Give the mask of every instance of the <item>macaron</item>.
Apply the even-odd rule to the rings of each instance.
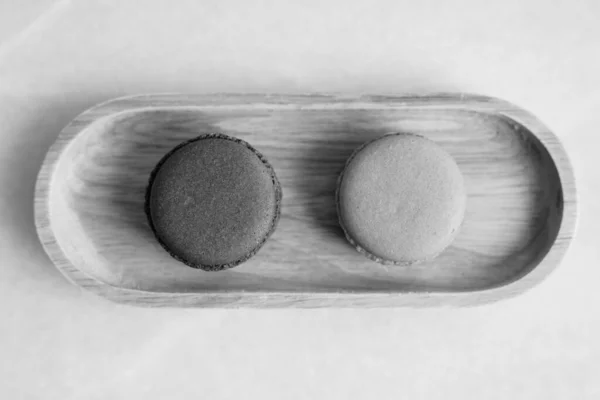
[[[386,135],[365,143],[350,156],[338,180],[336,199],[339,222],[345,233],[347,240],[361,253],[373,261],[388,265],[409,265],[432,259],[449,246],[457,235],[464,217],[467,198],[463,176],[453,157],[439,145],[433,141],[418,135],[400,133]]]
[[[151,174],[146,192],[145,211],[150,226],[158,242],[174,258],[191,267],[209,271],[217,271],[237,266],[256,254],[274,231],[280,215],[282,192],[273,168],[262,154],[245,141],[222,134],[205,134],[180,144],[167,153],[158,163]]]

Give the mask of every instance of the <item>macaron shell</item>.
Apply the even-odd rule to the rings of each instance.
[[[407,265],[433,258],[446,248],[455,238],[464,217],[466,198],[463,177],[457,164],[447,152],[434,142],[420,136],[407,134],[394,134],[384,136],[362,146],[350,158],[339,180],[337,195],[338,214],[343,228],[349,241],[371,259],[385,264]]]
[[[254,255],[272,232],[279,217],[281,190],[271,167],[262,156],[244,142],[222,135],[213,135],[191,141],[175,149],[160,162],[152,176],[147,195],[147,215],[157,238],[161,244],[172,256],[190,266],[208,270],[219,270],[237,265]]]

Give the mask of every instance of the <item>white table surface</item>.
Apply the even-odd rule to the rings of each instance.
[[[600,134],[600,2],[595,0],[411,1],[265,1],[4,0],[0,2],[0,398],[7,399],[421,399],[600,399]],[[392,93],[440,91],[463,91],[501,97],[532,111],[562,138],[576,170],[581,204],[578,234],[562,264],[547,280],[522,296],[490,305],[463,309],[421,309],[213,310],[147,309],[115,305],[68,284],[49,261],[37,240],[31,212],[34,180],[47,148],[68,121],[94,103],[120,95],[147,92],[303,92]]]

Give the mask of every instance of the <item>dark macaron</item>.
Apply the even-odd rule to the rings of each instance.
[[[151,174],[146,193],[145,210],[150,226],[158,241],[167,252],[176,259],[191,267],[209,271],[222,270],[236,266],[254,256],[273,232],[279,219],[282,194],[280,185],[273,169],[264,156],[245,141],[222,134],[206,134],[180,144],[166,154],[159,162]]]
[[[409,265],[434,258],[448,246],[457,235],[464,216],[466,201],[466,195],[462,174],[452,156],[436,143],[423,137],[410,134],[390,134],[366,143],[353,153],[339,178],[336,199],[339,220],[348,240],[362,254],[379,263],[395,265]]]

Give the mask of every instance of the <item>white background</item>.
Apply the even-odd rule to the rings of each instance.
[[[600,2],[596,0],[411,1],[248,1],[0,0],[0,398],[7,399],[420,399],[599,399],[600,395],[600,165],[598,130],[600,125]],[[37,241],[32,215],[32,196],[36,174],[47,148],[67,122],[89,106],[117,95],[154,92],[303,92],[394,93],[440,91],[463,91],[501,97],[532,111],[558,134],[571,157],[576,171],[580,201],[579,233],[560,267],[538,287],[514,299],[476,308],[316,310],[211,310],[147,309],[114,305],[68,284],[51,264]]]

